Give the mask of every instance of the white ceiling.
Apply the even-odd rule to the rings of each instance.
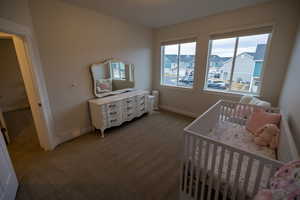
[[[159,27],[178,23],[193,19],[215,14],[222,12],[239,8],[253,5],[264,2],[271,1],[269,0],[62,0],[67,2],[76,4],[82,7],[93,9],[108,15],[118,17],[127,21],[144,25],[150,27]]]

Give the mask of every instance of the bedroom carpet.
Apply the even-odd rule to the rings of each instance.
[[[17,138],[15,142],[9,146],[9,150],[20,184],[16,200],[37,200],[41,199],[70,200],[98,199],[109,200],[174,200],[178,199],[180,164],[179,159],[182,146],[183,128],[194,119],[163,111],[153,113],[124,124],[120,127],[111,128],[106,131],[106,137],[102,139],[96,136],[95,133],[89,133],[71,141],[58,146],[54,151],[48,152],[43,151],[39,146],[34,130],[33,126],[27,128],[31,135],[26,139],[22,137]]]

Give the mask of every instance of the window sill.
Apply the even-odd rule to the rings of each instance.
[[[188,92],[192,92],[194,91],[194,87],[184,87],[178,86],[164,85],[160,85],[160,88],[173,90],[182,91]]]
[[[241,92],[227,91],[217,90],[204,88],[203,90],[202,88],[202,92],[204,93],[217,95],[224,96],[229,96],[240,97],[244,95],[247,95],[255,97],[259,97],[261,95],[257,94],[245,93]]]

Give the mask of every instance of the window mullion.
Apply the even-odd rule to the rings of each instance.
[[[165,73],[164,66],[165,68],[164,63],[165,58],[164,60],[165,54],[165,48],[164,45],[161,49],[161,56],[162,54],[161,59],[161,64],[162,62],[161,69],[161,84],[165,84]]]
[[[179,78],[179,66],[180,54],[180,50],[181,44],[178,44],[178,52],[177,65],[177,81],[176,85],[178,86]]]
[[[212,43],[214,42],[210,41],[209,42],[209,47],[208,45],[209,50],[207,59],[206,68],[205,82],[204,84],[205,88],[207,88],[207,84],[209,72],[210,66],[210,59],[212,52]]]
[[[231,72],[230,75],[229,90],[230,92],[231,90],[233,76],[235,65],[236,57],[238,48],[239,38],[238,36],[236,39],[234,54],[232,62]]]
[[[121,65],[120,62],[118,66],[120,67],[118,67],[119,77],[121,80]]]

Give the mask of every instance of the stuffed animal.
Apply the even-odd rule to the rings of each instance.
[[[260,129],[258,131],[255,135],[255,136],[254,140],[255,144],[262,146],[268,146],[272,149],[273,149],[277,148],[278,144],[278,139],[280,131],[278,127],[274,124],[267,124]]]

